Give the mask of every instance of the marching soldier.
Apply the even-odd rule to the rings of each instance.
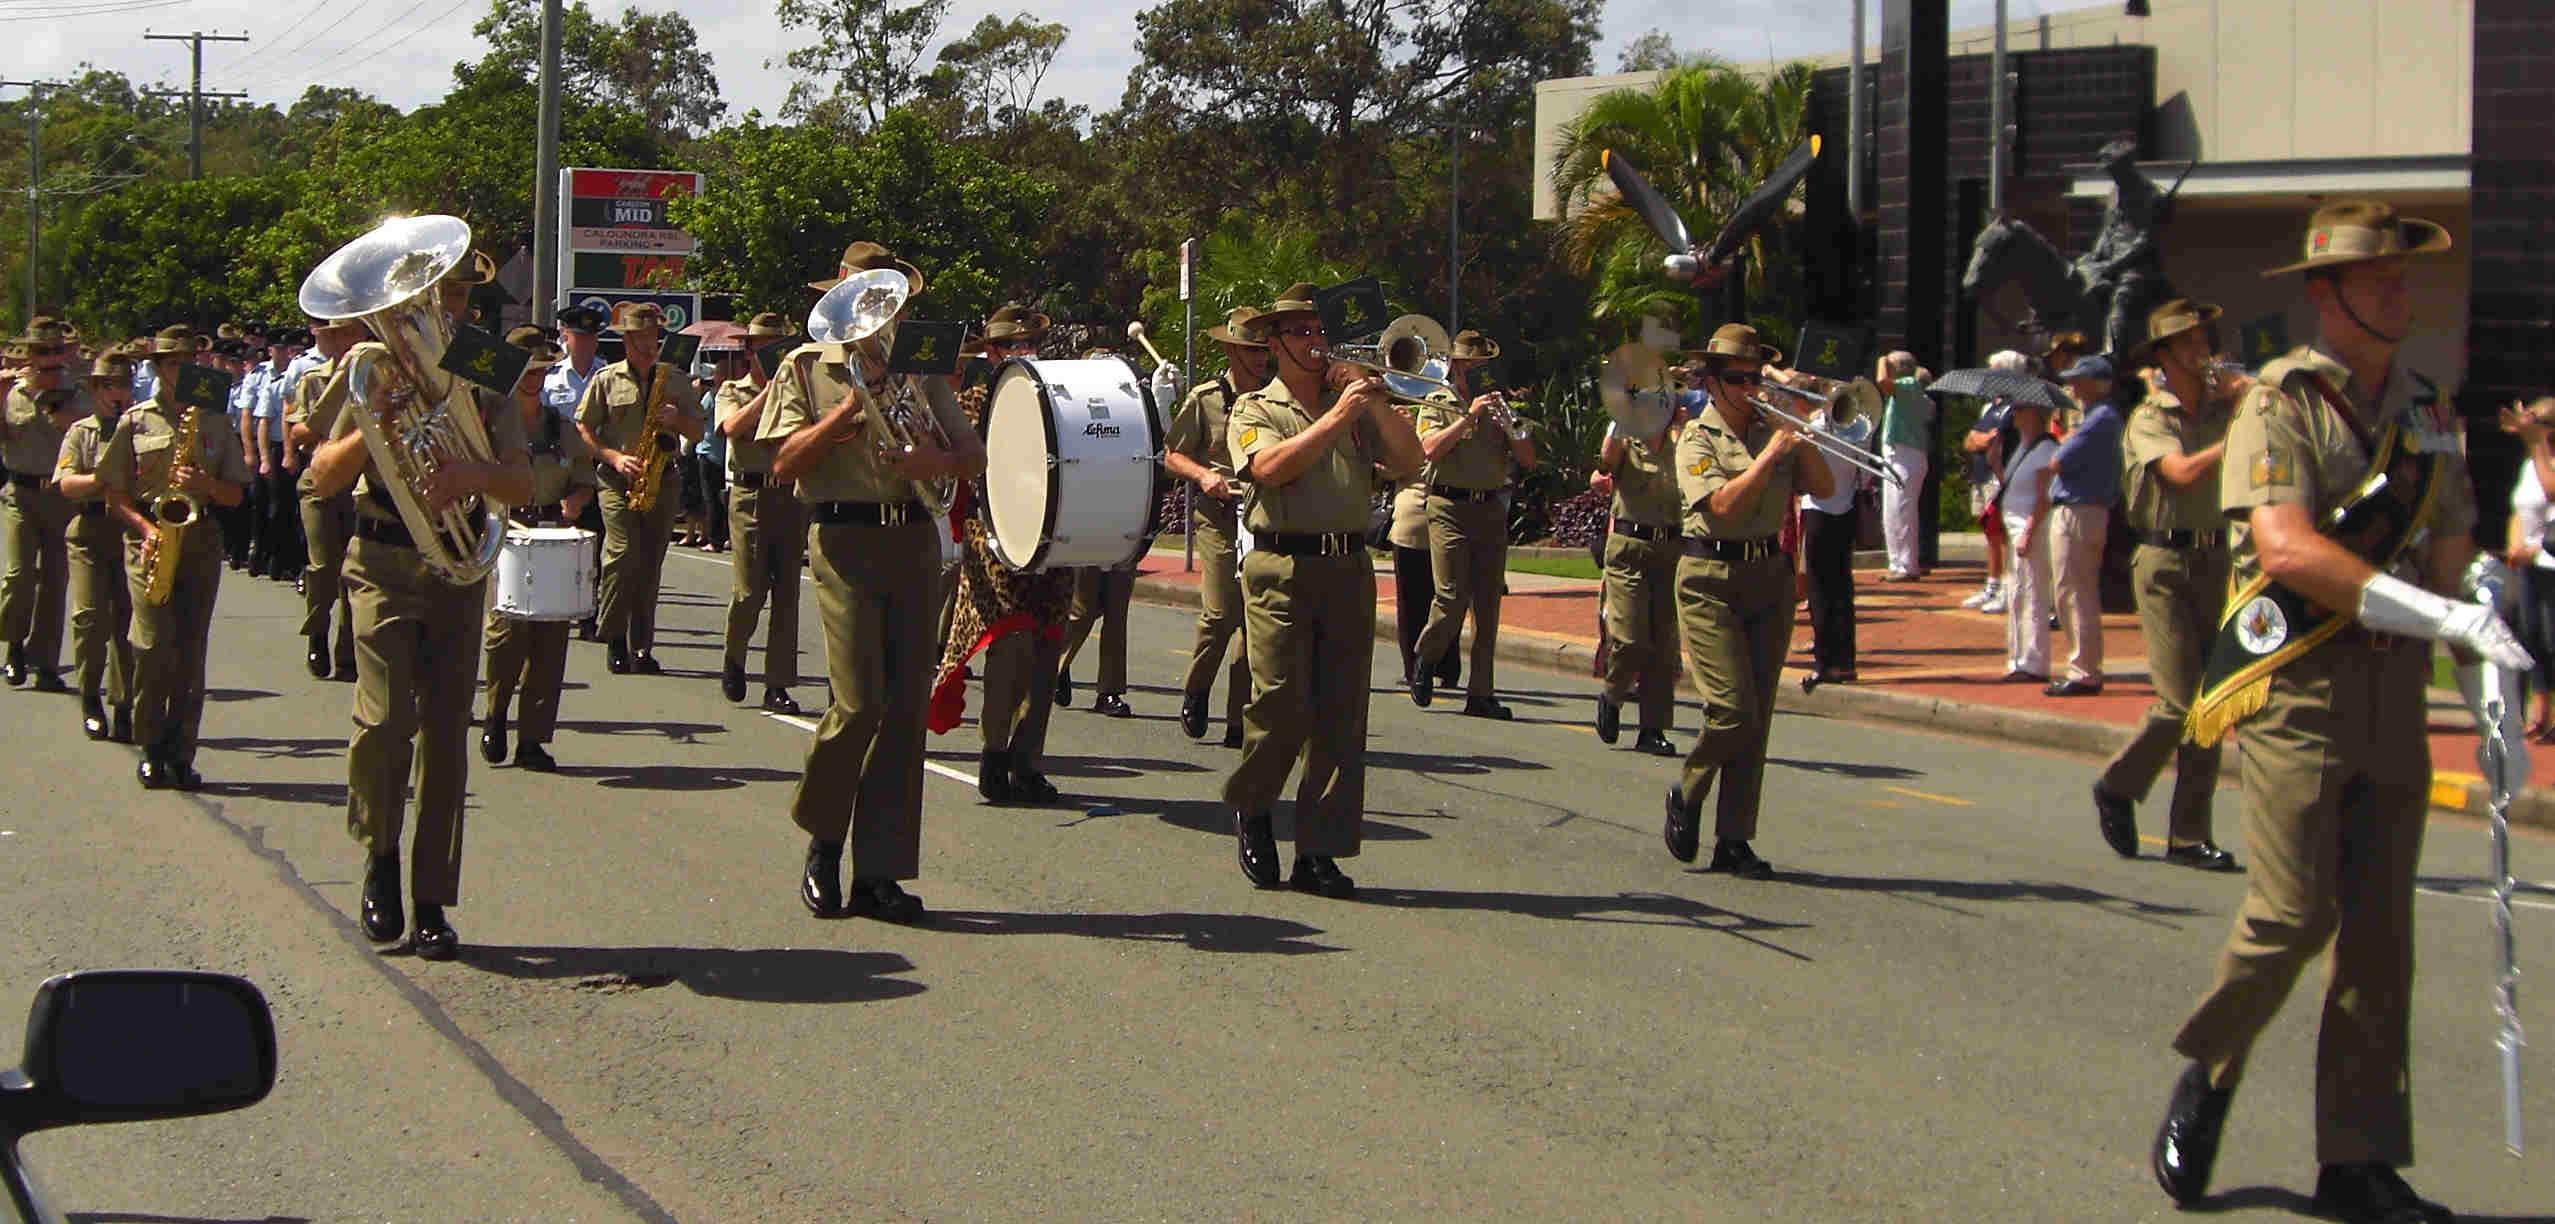
[[[220,405],[193,409],[175,402],[178,372],[196,354],[198,342],[190,328],[175,324],[158,332],[152,347],[159,395],[123,413],[97,466],[111,514],[131,533],[126,550],[127,579],[133,600],[130,634],[135,664],[133,735],[143,754],[136,773],[145,788],[193,790],[202,783],[193,763],[204,705],[211,619],[227,549],[211,512],[241,505],[251,476],[237,435]],[[165,602],[155,603],[146,597],[153,561],[162,548],[177,549]],[[196,444],[191,453],[179,454],[180,425],[191,410],[196,413]],[[159,517],[182,497],[192,502],[194,517],[181,527]]]
[[[365,334],[364,324],[353,320],[316,320],[311,332],[322,363],[306,371],[288,393],[289,449],[285,462],[297,471],[296,486],[307,556],[302,583],[304,614],[300,630],[307,643],[306,666],[315,678],[333,678],[352,682],[356,674],[352,611],[342,583],[343,557],[353,534],[355,510],[351,488],[326,499],[315,495],[308,459],[319,442],[332,434],[346,398],[341,358]],[[330,646],[332,615],[335,621],[334,647]]]
[[[1064,634],[1064,652],[1059,663],[1054,696],[1056,706],[1070,706],[1073,689],[1071,663],[1096,626],[1101,630],[1100,662],[1092,711],[1115,719],[1133,716],[1125,699],[1128,620],[1136,571],[1132,562],[1126,566],[1083,566],[1074,569],[1071,608]]]
[[[729,441],[729,517],[733,574],[726,626],[721,688],[728,701],[741,703],[746,695],[745,657],[755,627],[768,601],[770,617],[765,649],[763,709],[788,715],[803,712],[788,690],[798,682],[800,574],[807,544],[805,511],[792,486],[771,477],[772,445],[756,439],[770,382],[753,350],[791,334],[778,313],[762,312],[749,322],[742,372],[721,383],[715,398],[715,426]]]
[[[2226,434],[2244,379],[2215,369],[2217,307],[2174,298],[2151,312],[2146,350],[2166,385],[2133,411],[2125,431],[2124,500],[2135,547],[2132,572],[2140,624],[2156,696],[2137,735],[2114,756],[2091,787],[2100,831],[2107,844],[2123,858],[2138,855],[2135,810],[2169,760],[2176,770],[2165,860],[2205,870],[2235,871],[2238,863],[2212,840],[2212,802],[2220,767],[2220,750],[2185,741],[2185,724],[2220,621],[2228,577],[2227,529],[2220,508],[2220,474]]]
[[[48,316],[32,320],[26,334],[9,344],[8,355],[24,364],[19,380],[8,392],[4,416],[0,416],[0,460],[5,460],[9,482],[0,532],[8,553],[5,577],[0,577],[0,639],[7,642],[5,677],[12,686],[28,684],[41,693],[67,691],[58,671],[69,570],[66,537],[75,508],[50,481],[68,428],[94,412],[69,364],[76,354],[63,324]]]
[[[1700,804],[1719,782],[1712,869],[1755,879],[1771,876],[1774,869],[1750,847],[1757,829],[1764,766],[1782,660],[1789,648],[1797,597],[1792,567],[1776,539],[1795,496],[1804,492],[1823,497],[1833,493],[1833,475],[1814,445],[1749,402],[1780,352],[1760,342],[1752,326],[1731,323],[1717,330],[1702,353],[1709,399],[1677,442],[1678,485],[1685,512],[1677,585],[1683,647],[1705,708],[1704,727],[1685,760],[1680,781],[1667,790],[1664,838],[1673,857],[1691,863],[1699,851]]]
[[[507,757],[508,708],[519,686],[521,702],[514,765],[535,772],[553,772],[557,765],[545,748],[553,736],[561,697],[571,628],[566,621],[537,621],[491,615],[486,625],[487,704],[480,744],[483,759],[493,766]],[[543,328],[526,325],[511,329],[505,341],[532,354],[505,409],[519,417],[530,463],[531,496],[510,512],[513,521],[529,526],[572,525],[595,493],[595,467],[574,425],[549,411],[541,394],[548,368],[562,357],[562,351]]]
[[[312,459],[312,491],[323,498],[354,489],[357,524],[342,569],[354,616],[358,666],[348,753],[347,830],[368,856],[359,923],[374,942],[396,942],[405,929],[399,878],[399,844],[412,775],[416,806],[411,892],[415,905],[414,951],[423,959],[451,959],[459,941],[443,910],[457,903],[468,770],[468,723],[477,681],[487,583],[454,584],[430,568],[394,503],[387,476],[375,466],[351,400]],[[479,411],[492,454],[489,463],[446,463],[410,492],[432,512],[476,496],[512,505],[529,503],[533,490],[521,414],[496,395],[463,383],[462,410]],[[465,314],[471,262],[437,285],[448,317]]]
[[[1653,437],[1629,437],[1610,429],[1601,451],[1598,468],[1612,483],[1613,501],[1603,560],[1603,632],[1609,647],[1604,671],[1605,691],[1597,698],[1596,734],[1611,745],[1619,739],[1621,708],[1638,690],[1640,706],[1635,750],[1662,756],[1678,755],[1665,734],[1673,719],[1678,642],[1676,575],[1682,553],[1682,503],[1674,458],[1684,414],[1672,409],[1666,425]]]
[[[910,451],[887,452],[867,408],[894,390],[884,368],[893,326],[855,344],[810,344],[787,357],[768,395],[756,440],[777,445],[772,474],[793,482],[812,519],[810,544],[831,680],[830,705],[815,734],[793,802],[793,821],[810,836],[801,885],[801,900],[819,918],[858,913],[904,924],[922,921],[925,907],[898,884],[917,875],[927,698],[940,584],[919,579],[939,571],[941,525],[915,496],[915,482],[981,474],[985,455],[944,378],[903,376],[954,448],[944,451],[921,429]],[[895,268],[917,293],[924,285],[918,270],[872,242],[847,247],[836,279],[875,268]],[[848,907],[841,891],[840,870],[847,832],[854,862]],[[855,378],[869,383],[868,395],[859,394]]]
[[[90,738],[130,743],[135,658],[127,638],[132,609],[122,555],[123,530],[110,516],[98,472],[100,460],[131,397],[133,362],[112,348],[98,357],[90,370],[89,395],[96,412],[73,423],[65,435],[54,478],[58,491],[76,507],[69,535],[71,629],[84,732]]]
[[[1303,768],[1295,803],[1296,857],[1289,883],[1296,889],[1343,900],[1355,895],[1355,885],[1335,861],[1359,853],[1362,836],[1364,758],[1376,591],[1365,539],[1373,480],[1411,476],[1423,459],[1410,419],[1393,404],[1378,377],[1345,378],[1334,394],[1328,348],[1310,283],[1290,286],[1258,321],[1270,329],[1277,377],[1236,401],[1226,428],[1235,473],[1252,486],[1243,515],[1254,541],[1242,564],[1252,688],[1241,760],[1223,787],[1223,801],[1232,810],[1241,870],[1254,885],[1272,889],[1281,883],[1270,812],[1300,755]]]
[[[615,312],[614,326],[622,333],[625,359],[602,368],[587,386],[577,410],[576,426],[597,459],[606,536],[601,568],[598,631],[608,644],[607,665],[613,673],[659,674],[663,669],[652,653],[655,615],[663,562],[680,499],[670,468],[679,448],[699,440],[706,424],[687,372],[658,363],[665,322],[663,310],[651,303],[623,303]],[[656,486],[653,503],[643,511],[631,506],[632,483],[651,478]],[[638,451],[652,433],[655,438],[654,470],[643,474]]]
[[[1268,330],[1255,307],[1237,307],[1223,325],[1206,330],[1206,337],[1222,345],[1227,361],[1227,373],[1188,392],[1165,437],[1165,465],[1172,475],[1195,484],[1190,525],[1201,577],[1201,606],[1190,664],[1184,677],[1180,725],[1191,740],[1205,737],[1212,686],[1232,636],[1243,625],[1242,591],[1235,548],[1237,505],[1244,491],[1235,482],[1226,426],[1236,397],[1261,389],[1269,378]],[[1228,679],[1226,745],[1241,745],[1245,706],[1250,696],[1248,645],[1234,651]]]
[[[1496,343],[1469,329],[1453,338],[1447,379],[1455,389],[1432,391],[1420,406],[1417,425],[1423,454],[1429,461],[1428,517],[1435,596],[1428,620],[1414,648],[1417,660],[1435,660],[1454,645],[1468,610],[1472,617],[1471,674],[1464,714],[1500,720],[1513,719],[1513,711],[1495,699],[1494,679],[1499,609],[1505,582],[1506,506],[1502,496],[1512,469],[1537,467],[1536,451],[1521,422],[1513,437],[1495,418],[1507,410],[1498,391],[1462,399],[1470,390],[1472,373],[1500,352]],[[1409,685],[1416,705],[1429,706],[1434,688],[1433,670],[1414,665]]]
[[[2187,1060],[2151,1151],[2151,1169],[2168,1196],[2186,1205],[2206,1196],[2223,1123],[2252,1046],[2308,963],[2332,947],[2315,1074],[2317,1178],[2311,1211],[2352,1221],[2447,1221],[2447,1210],[2419,1198],[2396,1171],[2413,1159],[2409,1066],[2414,894],[2432,770],[2423,741],[2432,653],[2407,638],[2446,642],[2461,662],[2461,686],[2475,705],[2480,656],[2510,672],[2503,723],[2478,725],[2500,739],[2519,777],[2528,774],[2515,676],[2531,664],[2491,605],[2474,602],[2474,501],[2457,418],[2423,379],[2395,363],[2413,320],[2407,261],[2450,248],[2447,231],[2375,201],[2343,200],[2320,206],[2309,221],[2304,258],[2265,275],[2305,274],[2303,292],[2318,317],[2317,339],[2268,364],[2237,407],[2225,441],[2220,502],[2235,525],[2234,590],[2190,719],[2194,738],[2212,743],[2231,726],[2238,738],[2245,843],[2253,855],[2246,896],[2220,954],[2215,982],[2173,1039]]]
[[[603,366],[599,356],[599,333],[609,319],[601,310],[586,306],[567,306],[554,316],[565,358],[549,369],[543,388],[543,399],[551,411],[573,429],[586,387]],[[600,590],[600,559],[606,532],[599,499],[590,499],[582,516],[572,525],[593,533],[595,588]],[[596,619],[590,616],[579,623],[578,635],[582,640],[593,641],[597,636]]]

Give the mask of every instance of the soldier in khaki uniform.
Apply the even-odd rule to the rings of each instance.
[[[2413,897],[2432,769],[2423,743],[2431,653],[2405,639],[2435,639],[2451,646],[2472,706],[2483,657],[2516,674],[2531,662],[2489,604],[2436,593],[2473,587],[2475,505],[2456,415],[2395,359],[2414,318],[2406,278],[2409,258],[2448,250],[2448,233],[2377,202],[2346,200],[2320,206],[2309,221],[2304,259],[2265,274],[2305,273],[2304,294],[2318,317],[2317,339],[2268,364],[2238,406],[2225,443],[2220,500],[2236,526],[2234,640],[2269,673],[2254,685],[2220,685],[2262,702],[2227,704],[2238,740],[2249,889],[2221,952],[2215,982],[2172,1042],[2187,1060],[2151,1153],[2151,1169],[2169,1195],[2185,1205],[2205,1197],[2224,1119],[2252,1046],[2311,959],[2332,948],[2316,1061],[2316,1214],[2356,1221],[2445,1221],[2450,1213],[2417,1197],[2395,1170],[2413,1159],[2408,1045],[2413,988]],[[2321,528],[2369,474],[2375,449],[2392,443],[2442,457],[2427,520],[2410,524],[2395,562],[2381,569]],[[2520,777],[2528,773],[2514,673],[2497,733]],[[2194,729],[2206,736],[2226,694],[2206,690],[2195,700]],[[2387,474],[2418,479],[2410,463]]]
[[[1242,517],[1254,540],[1241,565],[1252,689],[1241,759],[1222,790],[1233,815],[1241,870],[1256,887],[1280,886],[1271,810],[1300,756],[1302,768],[1294,810],[1296,856],[1289,883],[1298,890],[1345,900],[1356,890],[1335,859],[1359,854],[1362,837],[1364,762],[1376,595],[1372,564],[1364,540],[1374,480],[1408,478],[1423,462],[1412,422],[1389,398],[1380,377],[1348,377],[1351,368],[1332,366],[1310,283],[1290,286],[1262,317],[1276,358],[1276,378],[1236,400],[1226,427],[1234,471],[1251,486]]]
[[[411,869],[415,953],[425,959],[451,959],[459,941],[443,910],[458,903],[468,771],[468,726],[478,675],[487,582],[454,583],[430,567],[402,516],[355,420],[363,405],[350,400],[311,464],[312,491],[323,498],[354,489],[357,524],[342,569],[355,620],[357,679],[348,752],[347,830],[368,856],[359,923],[375,942],[395,942],[407,928],[401,907],[399,845],[413,775],[416,810]],[[530,502],[533,490],[522,415],[501,396],[458,382],[461,410],[478,412],[490,446],[489,462],[448,464],[413,494],[430,512],[477,497],[512,506]],[[466,261],[436,287],[448,321],[466,315],[472,263]],[[346,360],[362,361],[367,346],[358,346]]]
[[[1612,481],[1611,521],[1603,558],[1604,633],[1609,646],[1604,670],[1605,690],[1597,700],[1596,731],[1602,741],[1611,745],[1619,740],[1621,707],[1638,693],[1640,708],[1635,750],[1662,756],[1679,755],[1665,735],[1673,720],[1677,663],[1677,571],[1682,553],[1683,501],[1674,462],[1683,413],[1672,411],[1667,425],[1652,437],[1628,437],[1611,429],[1600,452],[1599,469]]]
[[[663,311],[651,303],[623,303],[615,310],[614,327],[622,332],[626,358],[600,369],[586,388],[575,416],[583,440],[597,458],[606,535],[601,571],[597,630],[607,643],[609,671],[659,675],[663,669],[653,655],[655,608],[672,523],[681,501],[672,466],[679,449],[700,439],[706,423],[688,373],[658,363],[665,321]],[[645,513],[632,509],[627,495],[632,481],[641,475],[636,451],[649,430],[657,434],[656,498]]]
[[[2220,468],[2226,432],[2246,380],[2215,368],[2217,307],[2175,298],[2150,313],[2147,353],[2161,371],[2166,387],[2134,410],[2125,429],[2123,490],[2131,536],[2137,541],[2131,572],[2155,700],[2136,736],[2110,760],[2091,788],[2098,826],[2108,846],[2125,858],[2139,853],[2134,811],[2168,762],[2177,769],[2168,828],[2167,861],[2204,870],[2235,871],[2238,863],[2212,840],[2212,802],[2220,767],[2219,748],[2186,742],[2185,723],[2220,622],[2229,571],[2226,521],[2220,509]]]
[[[0,503],[0,541],[7,549],[6,574],[0,578],[0,639],[7,642],[5,677],[10,685],[26,685],[31,674],[36,692],[63,692],[67,689],[58,672],[69,571],[66,537],[75,508],[50,481],[66,432],[75,421],[94,415],[72,363],[77,353],[62,323],[48,316],[31,321],[27,334],[9,344],[8,356],[25,364],[17,384],[8,391],[0,424],[0,461],[5,461],[8,479],[5,503]]]
[[[745,667],[748,644],[768,602],[771,613],[766,641],[762,709],[791,715],[803,712],[788,690],[798,682],[800,573],[807,543],[805,511],[792,486],[771,477],[772,445],[756,440],[769,382],[751,350],[790,335],[786,322],[777,313],[765,312],[753,317],[747,330],[746,372],[721,383],[714,399],[714,426],[728,439],[729,513],[733,579],[727,614],[722,675],[722,692],[729,702],[742,702],[746,695]]]
[[[1512,438],[1490,414],[1505,398],[1497,392],[1461,399],[1470,390],[1471,373],[1499,353],[1497,344],[1469,329],[1453,338],[1448,378],[1456,390],[1434,390],[1420,403],[1417,425],[1422,451],[1428,462],[1428,513],[1435,596],[1429,619],[1414,647],[1416,659],[1434,660],[1454,645],[1468,610],[1472,617],[1471,673],[1464,714],[1507,721],[1514,713],[1495,698],[1494,678],[1499,609],[1505,582],[1506,504],[1501,495],[1514,469],[1532,469],[1539,462],[1523,421]],[[1435,680],[1431,670],[1415,667],[1409,683],[1414,702],[1423,707],[1431,703]]]
[[[85,734],[91,739],[130,743],[134,660],[128,637],[132,606],[122,558],[123,528],[109,516],[104,487],[97,475],[100,459],[132,397],[132,360],[113,349],[99,355],[89,372],[88,396],[96,411],[72,424],[66,432],[53,479],[57,490],[76,507],[69,533],[70,625]]]
[[[1205,335],[1223,346],[1228,372],[1191,390],[1182,402],[1165,438],[1165,466],[1173,476],[1193,483],[1190,528],[1199,567],[1201,608],[1189,667],[1183,679],[1181,726],[1190,739],[1204,738],[1212,686],[1233,634],[1243,625],[1243,599],[1235,549],[1237,503],[1244,491],[1236,482],[1227,441],[1229,413],[1236,397],[1260,389],[1268,380],[1268,331],[1255,307],[1237,307],[1222,326],[1209,328]],[[1239,747],[1243,732],[1243,712],[1250,695],[1248,645],[1233,652],[1228,684],[1226,745]]]
[[[1704,727],[1666,798],[1665,840],[1673,856],[1691,863],[1698,853],[1700,806],[1719,782],[1712,870],[1763,879],[1774,871],[1749,845],[1756,832],[1764,766],[1782,660],[1788,650],[1796,603],[1793,567],[1776,540],[1788,510],[1800,493],[1823,497],[1833,492],[1833,473],[1816,448],[1750,402],[1780,351],[1760,343],[1753,327],[1733,323],[1717,330],[1703,352],[1709,401],[1685,428],[1674,452],[1685,515],[1677,582],[1681,635],[1690,671],[1705,705]]]
[[[521,700],[514,764],[536,772],[553,772],[557,765],[546,749],[554,733],[561,700],[571,626],[567,621],[536,621],[491,614],[485,632],[487,702],[480,743],[482,759],[496,765],[507,757],[508,708],[520,686]],[[531,353],[507,408],[519,416],[530,464],[531,494],[525,504],[511,508],[511,521],[527,526],[556,527],[573,525],[594,495],[597,482],[595,467],[576,429],[547,408],[542,393],[548,370],[565,355],[549,331],[529,324],[511,329],[505,341]]]
[[[939,604],[939,524],[916,496],[916,481],[973,477],[984,471],[984,453],[945,378],[888,375],[884,371],[893,325],[855,344],[809,344],[787,357],[767,396],[757,440],[778,446],[772,473],[794,483],[811,516],[810,546],[831,682],[830,702],[809,750],[793,803],[793,819],[810,837],[801,884],[802,902],[820,918],[845,913],[839,871],[848,832],[854,861],[848,912],[904,923],[921,921],[925,907],[897,883],[917,875],[927,699],[936,651],[931,640]],[[952,445],[944,451],[920,428],[912,451],[887,452],[868,410],[895,393],[899,377]],[[917,294],[924,286],[919,271],[876,244],[862,242],[845,249],[837,278],[880,267],[902,271]]]
[[[305,611],[300,630],[307,643],[306,666],[315,678],[334,678],[351,682],[355,677],[353,616],[342,582],[343,557],[353,534],[355,512],[351,488],[327,499],[314,495],[308,458],[319,442],[331,435],[346,398],[340,359],[366,332],[359,321],[315,319],[311,331],[323,362],[305,373],[286,397],[290,450],[287,463],[300,469],[296,485],[307,557],[300,584]],[[335,622],[334,647],[330,645],[332,614]]]
[[[175,402],[177,373],[198,351],[193,331],[179,324],[163,329],[152,342],[158,394],[122,414],[97,467],[111,513],[131,534],[126,551],[127,580],[134,599],[129,633],[135,657],[133,734],[143,753],[136,772],[144,787],[193,790],[202,782],[193,764],[204,705],[210,626],[227,549],[211,511],[240,506],[252,476],[237,437],[220,405],[196,410],[196,446],[192,454],[178,453],[179,427],[190,409]],[[142,597],[148,585],[147,558],[163,547],[179,549],[167,601],[156,605]],[[190,498],[195,517],[181,528],[161,523],[162,504]]]

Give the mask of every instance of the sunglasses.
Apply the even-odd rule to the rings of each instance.
[[[1763,380],[1761,374],[1753,372],[1742,372],[1732,371],[1712,375],[1716,379],[1725,384],[1736,387],[1744,387],[1760,385]]]
[[[1295,327],[1278,329],[1277,334],[1284,337],[1301,338],[1322,338],[1325,332],[1319,325],[1308,325]]]

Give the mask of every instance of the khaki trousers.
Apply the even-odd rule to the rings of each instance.
[[[1244,601],[1233,536],[1228,523],[1199,514],[1191,519],[1200,577],[1201,606],[1190,662],[1182,682],[1184,696],[1204,697],[1211,693],[1217,669],[1222,664],[1231,638],[1244,624]],[[1233,651],[1228,678],[1227,725],[1240,726],[1251,691],[1247,640],[1244,648]]]
[[[351,491],[325,500],[305,495],[299,500],[308,560],[303,572],[304,617],[299,631],[304,638],[329,634],[332,609],[336,609],[335,659],[352,661],[352,610],[345,596],[342,575],[344,557],[354,529],[355,509]]]
[[[984,705],[980,720],[985,749],[1009,752],[1013,768],[1039,771],[1052,710],[1054,690],[1063,650],[1061,641],[1048,639],[1039,628],[1002,634],[982,652]]]
[[[727,610],[723,665],[743,671],[750,639],[768,601],[771,611],[765,654],[764,682],[767,687],[785,689],[798,684],[800,572],[807,545],[807,513],[791,486],[750,489],[732,485],[729,491],[729,516],[733,577]]]
[[[84,696],[99,696],[109,706],[123,706],[132,700],[135,662],[128,635],[132,608],[123,560],[124,528],[102,511],[77,515],[68,536],[70,607],[69,617],[77,691]]]
[[[1302,766],[1294,812],[1297,853],[1344,858],[1358,854],[1362,839],[1363,784],[1376,592],[1371,559],[1362,548],[1347,556],[1285,556],[1262,549],[1245,554],[1242,571],[1252,688],[1241,759],[1223,787],[1225,804],[1247,812],[1272,808],[1300,755]]]
[[[2132,576],[2151,682],[2157,694],[2134,738],[2106,764],[2098,783],[2107,793],[2143,802],[2168,761],[2177,770],[2169,817],[2169,842],[2174,845],[2213,840],[2212,802],[2222,764],[2220,747],[2192,745],[2183,739],[2188,710],[2203,675],[2227,591],[2230,555],[2222,550],[2205,551],[2140,545],[2132,555]]]
[[[486,617],[485,644],[487,663],[487,710],[490,718],[504,713],[520,687],[521,701],[513,721],[520,743],[548,744],[553,738],[562,698],[564,671],[569,651],[571,623],[563,621],[533,621],[491,614]]]
[[[398,854],[406,801],[413,776],[417,813],[411,865],[412,894],[418,903],[457,904],[468,771],[468,724],[478,672],[487,584],[451,585],[433,575],[414,549],[358,538],[350,545],[344,564],[344,580],[355,618],[357,681],[348,754],[348,831],[372,856]]]
[[[1666,732],[1673,723],[1678,641],[1676,577],[1681,543],[1675,539],[1644,541],[1610,533],[1605,550],[1601,604],[1608,651],[1604,673],[1607,700],[1619,705],[1630,703],[1638,692],[1640,730]]]
[[[2211,1068],[2218,1086],[2237,1085],[2250,1047],[2284,1002],[2301,970],[2330,944],[2332,951],[2316,1056],[2317,1159],[2323,1163],[2409,1164],[2413,1158],[2408,1056],[2413,956],[2413,889],[2427,813],[2431,766],[2424,744],[2429,652],[2417,643],[2385,649],[2333,640],[2275,672],[2268,705],[2237,728],[2249,888],[2220,956],[2216,982],[2173,1041],[2175,1050]]]
[[[1068,671],[1096,623],[1101,628],[1100,662],[1095,691],[1103,695],[1122,695],[1126,690],[1128,620],[1135,570],[1085,567],[1076,569],[1071,609],[1065,629],[1061,669]]]
[[[608,487],[599,490],[598,500],[605,522],[605,541],[601,560],[598,608],[598,636],[606,642],[622,637],[633,651],[651,650],[662,567],[679,501],[678,492],[660,481],[657,499],[645,515],[632,510],[625,493]]]
[[[1467,694],[1486,699],[1494,694],[1496,649],[1500,604],[1504,591],[1506,540],[1505,508],[1496,497],[1474,502],[1457,502],[1432,494],[1427,502],[1432,570],[1436,591],[1428,620],[1414,648],[1417,660],[1437,660],[1455,642],[1468,611],[1473,622]]]
[[[1680,629],[1689,671],[1705,707],[1702,731],[1684,761],[1677,792],[1683,805],[1694,805],[1719,782],[1715,837],[1726,840],[1751,840],[1757,832],[1763,773],[1782,661],[1788,648],[1796,610],[1791,560],[1779,551],[1755,560],[1735,563],[1682,555],[1677,570]]]
[[[48,484],[27,484],[13,473],[4,499],[0,499],[0,543],[6,543],[6,575],[0,575],[0,642],[22,643],[29,668],[51,672],[58,668],[64,628],[69,572],[67,533],[76,512],[76,506]]]
[[[2109,506],[2069,505],[2052,507],[2049,548],[2053,566],[2056,609],[2071,644],[2065,678],[2098,683],[2102,682],[2104,641],[2101,619],[2100,572],[2109,519]]]
[[[819,613],[824,629],[832,699],[811,743],[793,803],[794,823],[817,839],[840,843],[848,835],[853,878],[912,879],[918,872],[926,715],[933,668],[940,656],[929,640],[939,597],[937,520],[891,526],[815,525],[808,531]]]
[[[133,726],[136,746],[159,751],[171,764],[190,765],[195,754],[205,699],[210,627],[225,560],[225,542],[208,514],[183,531],[178,565],[167,603],[154,606],[138,598],[145,585],[138,542],[128,541],[125,552],[128,589],[135,593],[129,629],[135,667]]]

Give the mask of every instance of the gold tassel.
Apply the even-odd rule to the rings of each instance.
[[[2269,696],[2271,674],[2267,672],[2246,685],[2228,692],[2216,700],[2197,704],[2187,717],[2186,740],[2201,747],[2215,746],[2236,726],[2264,708]]]

